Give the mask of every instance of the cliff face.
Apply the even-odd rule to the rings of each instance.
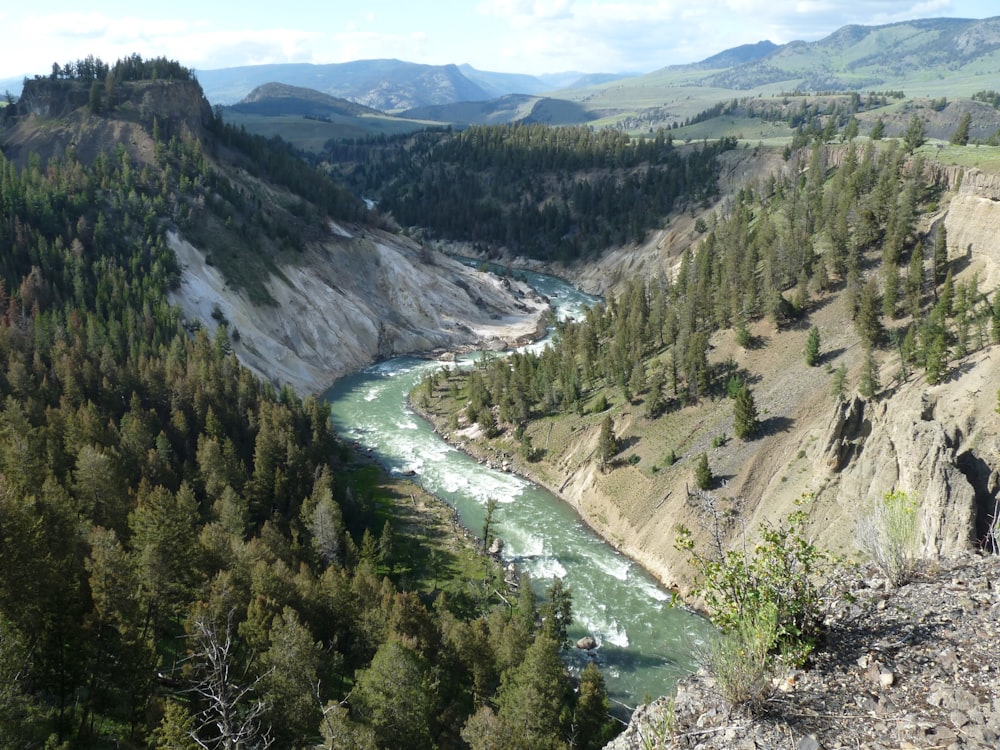
[[[132,157],[149,164],[153,161],[154,147],[152,137],[154,118],[163,137],[193,138],[204,143],[213,112],[196,81],[142,81],[119,84],[108,90],[102,85],[102,108],[96,115],[89,110],[90,81],[43,79],[27,80],[12,120],[4,134],[4,154],[10,160],[23,163],[31,153],[38,154],[43,162],[72,148],[82,161],[91,161],[99,153],[109,154],[121,145]]]
[[[173,297],[188,317],[212,326],[221,313],[240,334],[234,348],[244,365],[278,385],[290,384],[301,393],[320,393],[338,378],[383,357],[477,344],[484,347],[501,347],[531,338],[544,328],[549,304],[523,285],[481,273],[396,235],[332,224],[329,238],[305,248],[301,259],[270,278],[267,286],[275,307],[257,307],[227,284],[216,269],[206,264],[204,253],[174,233],[169,238],[183,269],[182,284]]]
[[[79,108],[87,106],[89,99],[90,83],[83,81],[52,80],[44,79],[30,79],[25,81],[22,93],[16,105],[17,116],[32,115],[43,118],[57,118],[64,117]]]

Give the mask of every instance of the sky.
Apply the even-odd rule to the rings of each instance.
[[[5,2],[0,10],[0,79],[50,73],[53,61],[63,64],[92,54],[110,63],[135,51],[144,57],[165,56],[195,70],[270,63],[336,63],[362,59],[391,58],[426,64],[467,63],[481,70],[538,75],[561,72],[646,73],[671,64],[695,62],[731,47],[767,39],[779,44],[799,39],[813,42],[848,24],[875,25],[916,18],[939,17],[982,18],[1000,15],[996,0],[559,0],[321,0],[258,3],[251,0],[175,0],[159,3],[45,0],[41,2]]]

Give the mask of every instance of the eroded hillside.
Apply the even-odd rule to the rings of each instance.
[[[244,365],[280,386],[288,383],[301,393],[320,393],[338,378],[383,357],[471,345],[496,349],[534,338],[545,325],[549,304],[520,282],[511,282],[474,269],[392,233],[331,223],[329,237],[311,243],[299,259],[270,275],[265,284],[274,304],[259,305],[229,285],[219,271],[206,263],[205,254],[177,233],[169,238],[183,270],[180,287],[172,296],[189,318],[213,325],[226,320],[239,335],[233,346]]]
[[[947,231],[947,266],[956,289],[975,290],[978,313],[948,346],[948,369],[937,379],[898,355],[906,332],[921,326],[900,310],[887,319],[883,343],[872,352],[880,386],[867,399],[857,394],[865,375],[866,347],[852,318],[851,295],[842,281],[811,292],[803,317],[779,325],[767,315],[749,323],[741,346],[736,325],[711,333],[707,355],[710,369],[737,374],[753,391],[761,425],[757,435],[744,441],[734,437],[733,401],[723,391],[671,409],[668,416],[650,419],[647,393],[628,402],[614,386],[606,388],[610,411],[598,410],[591,391],[583,390],[578,416],[528,421],[524,429],[529,445],[539,449],[530,461],[510,430],[492,441],[472,440],[464,430],[452,431],[453,438],[491,461],[508,462],[565,498],[604,536],[660,577],[664,583],[684,589],[690,583],[685,554],[674,548],[678,526],[694,529],[704,545],[711,538],[695,487],[695,459],[706,453],[714,478],[710,490],[730,520],[726,532],[736,542],[740,529],[780,520],[808,495],[809,530],[826,548],[856,557],[855,520],[869,505],[891,490],[902,490],[919,503],[922,554],[949,555],[981,544],[993,522],[1000,479],[1000,417],[995,411],[1000,370],[986,311],[994,298],[1000,267],[1000,242],[995,235],[997,180],[987,172],[931,165],[925,169],[935,197],[920,214],[908,243],[926,247],[924,269],[930,267],[930,244],[942,226]],[[586,287],[622,294],[629,278],[676,278],[694,259],[704,234],[695,229],[695,216],[677,216],[644,247],[616,249],[596,264],[576,271]],[[764,151],[759,161],[747,150],[728,157],[729,188],[720,203],[700,216],[704,226],[733,210],[733,196],[746,185],[757,185],[794,167]],[[620,450],[608,470],[599,461],[601,421],[609,413]],[[868,256],[857,281],[885,289],[885,276],[876,256]],[[819,366],[808,366],[804,356],[809,329],[816,326],[822,342]],[[926,282],[922,318],[929,317],[941,293]],[[669,352],[646,362],[646,378],[672,362]],[[831,176],[843,155],[841,148],[829,152]],[[842,398],[834,397],[838,377],[846,384]],[[825,252],[824,240],[816,240],[816,250]],[[686,246],[694,252],[684,261]]]

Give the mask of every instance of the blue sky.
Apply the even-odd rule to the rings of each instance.
[[[729,47],[769,39],[777,43],[818,39],[849,23],[871,25],[922,17],[982,18],[1000,15],[995,0],[624,0],[435,0],[297,1],[282,3],[176,0],[166,3],[50,1],[6,3],[0,11],[0,79],[49,72],[53,61],[63,63],[93,54],[110,62],[133,51],[145,56],[165,55],[197,70],[252,64],[291,62],[331,63],[387,57],[428,64],[468,63],[482,70],[538,74],[567,71],[594,72],[648,72],[670,64],[697,61]]]

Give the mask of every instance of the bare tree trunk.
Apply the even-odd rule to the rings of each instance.
[[[249,663],[240,668],[234,636],[233,612],[229,612],[224,624],[216,623],[205,613],[194,622],[192,660],[200,680],[191,689],[205,707],[195,716],[197,726],[192,738],[205,750],[264,750],[272,744],[269,727],[262,727],[260,719],[267,707],[263,699],[256,695],[257,688],[264,676],[253,678],[249,673]]]

